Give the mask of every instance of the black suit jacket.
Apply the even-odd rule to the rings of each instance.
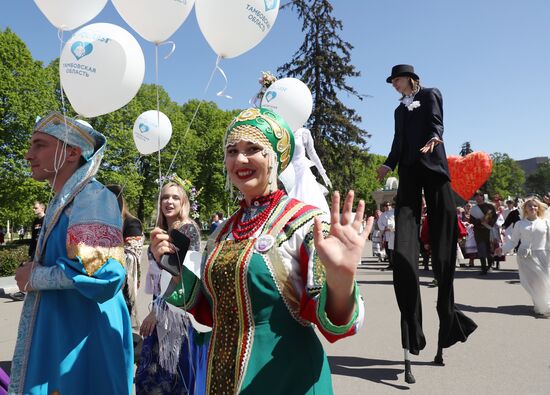
[[[420,105],[410,111],[402,102],[395,110],[395,131],[391,151],[384,165],[394,169],[399,163],[400,167],[413,165],[419,162],[424,166],[436,172],[444,175],[450,179],[446,154],[443,144],[438,144],[432,153],[423,154],[419,151],[431,138],[437,137],[443,141],[443,104],[441,92],[436,88],[421,88],[415,96],[413,101],[418,101]]]

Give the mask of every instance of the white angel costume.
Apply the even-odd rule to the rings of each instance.
[[[383,234],[383,240],[387,242],[389,250],[393,250],[395,241],[395,229],[396,231],[395,222],[395,213],[394,209],[390,209],[390,210],[383,212],[380,217],[378,221],[378,226],[380,230]]]
[[[550,220],[538,218],[532,221],[527,219],[523,219],[517,222],[513,229],[511,238],[506,241],[502,247],[503,253],[509,252],[521,241],[517,254],[520,279],[521,284],[530,295],[533,301],[535,313],[550,316]]]
[[[310,168],[315,166],[323,179],[324,183],[327,187],[333,187],[327,175],[315,150],[313,139],[309,130],[305,128],[299,128],[294,132],[295,148],[293,158],[287,168],[280,174],[279,179],[282,182],[289,197],[295,198],[305,203],[319,208],[328,214],[330,210],[325,196],[329,192],[324,186],[318,183]]]

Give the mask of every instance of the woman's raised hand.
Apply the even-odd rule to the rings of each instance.
[[[335,325],[342,325],[348,322],[352,315],[355,306],[354,287],[356,270],[361,258],[365,242],[372,229],[374,218],[370,216],[361,232],[361,225],[365,208],[364,200],[359,201],[354,219],[352,219],[352,211],[354,196],[354,191],[349,191],[343,206],[342,215],[340,215],[340,197],[339,192],[334,192],[332,200],[331,213],[331,225],[329,235],[324,238],[320,219],[316,217],[314,227],[314,242],[317,253],[325,268],[328,293],[327,302],[325,308],[329,318]]]
[[[158,226],[152,230],[151,235],[151,244],[150,249],[154,256],[156,261],[159,262],[161,258],[164,254],[170,254],[175,253],[175,249],[167,232],[160,228]]]
[[[314,233],[314,241],[317,253],[326,269],[327,275],[327,279],[332,276],[336,276],[341,279],[346,278],[354,278],[357,266],[361,259],[362,254],[365,242],[372,229],[374,218],[370,216],[366,222],[363,230],[361,232],[361,227],[365,208],[365,204],[363,200],[359,201],[354,219],[352,212],[354,196],[354,191],[349,191],[344,202],[341,216],[340,214],[340,195],[338,191],[335,191],[332,198],[331,215],[331,225],[329,234],[326,238],[323,236],[320,218],[315,218]]]

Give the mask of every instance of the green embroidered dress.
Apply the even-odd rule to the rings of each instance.
[[[187,269],[183,276],[183,288],[170,291],[167,302],[189,310],[199,322],[213,327],[208,357],[207,380],[207,394],[332,394],[332,386],[329,365],[320,341],[314,331],[315,326],[331,342],[355,333],[362,323],[364,308],[356,287],[356,309],[350,322],[342,326],[335,326],[329,320],[324,310],[326,295],[324,268],[313,248],[313,217],[325,215],[321,210],[284,196],[275,207],[265,223],[251,238],[239,241],[232,237],[233,215],[209,240],[202,267],[202,277],[200,281]],[[245,216],[256,216],[262,207],[245,208]],[[329,225],[323,221],[327,232]]]

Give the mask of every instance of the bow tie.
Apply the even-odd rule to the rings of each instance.
[[[412,95],[405,96],[401,101],[405,106],[409,106],[414,100],[414,94],[410,94]]]

